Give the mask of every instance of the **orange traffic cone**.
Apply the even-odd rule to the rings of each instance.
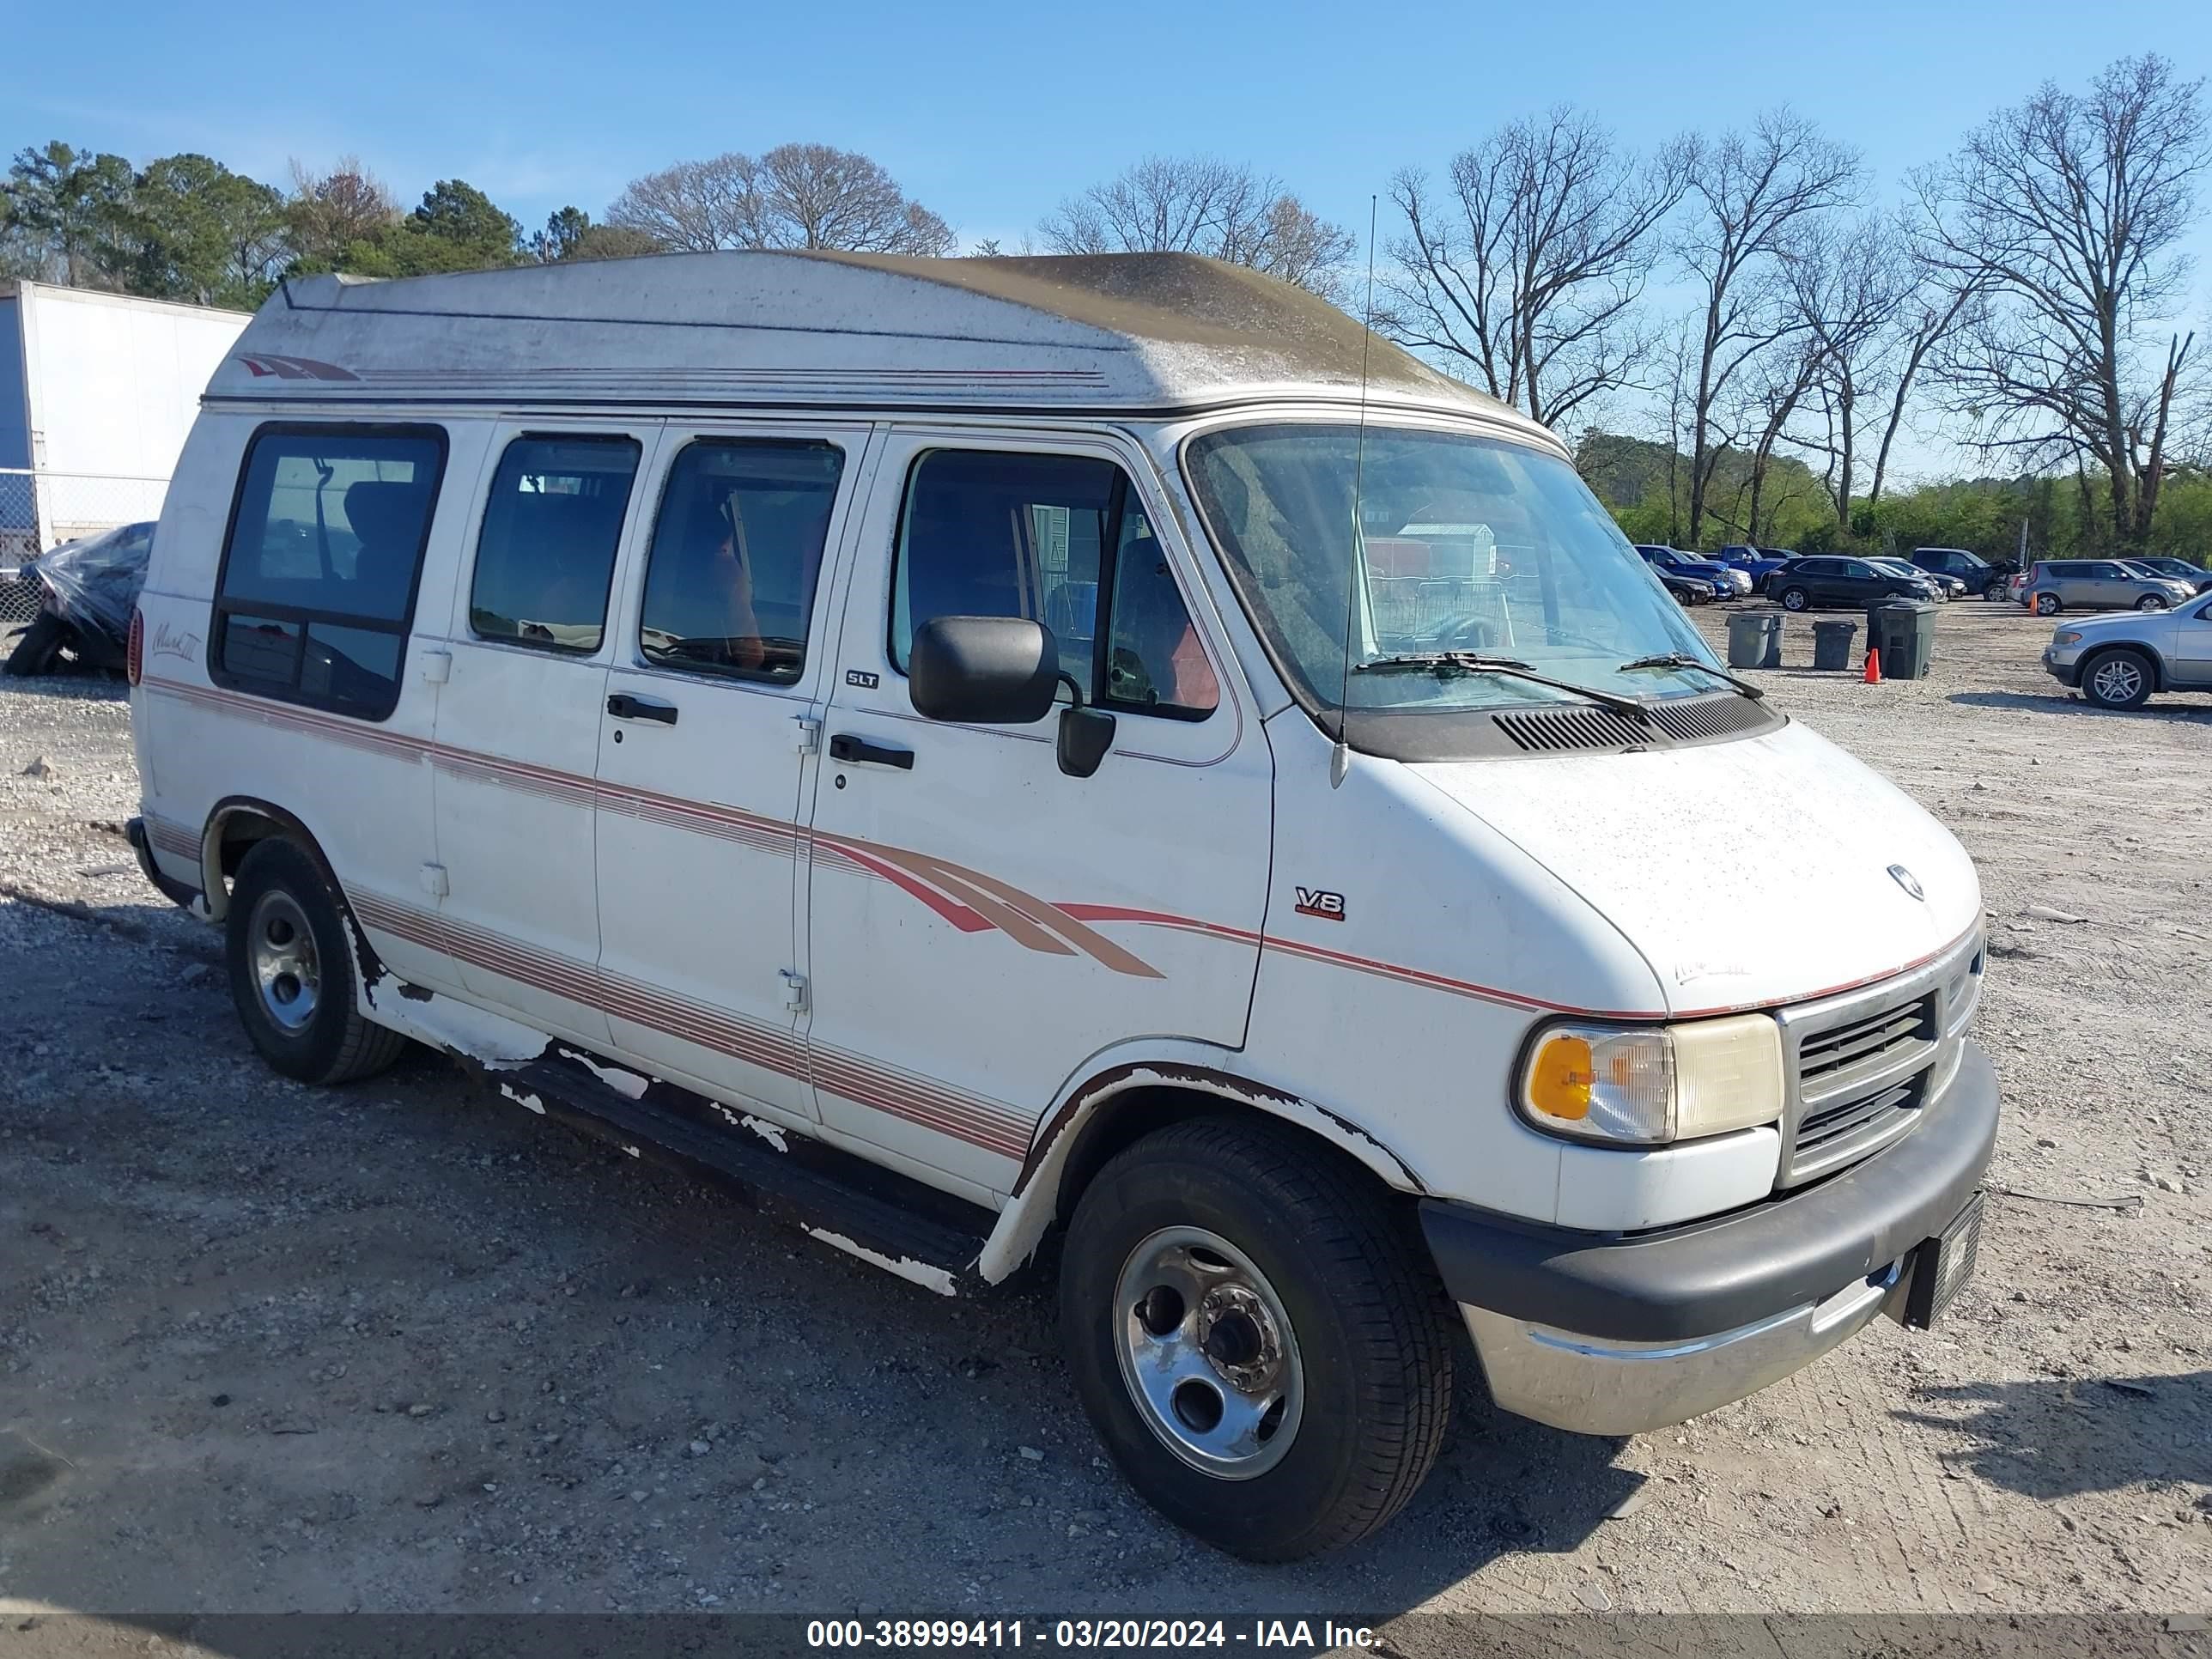
[[[1868,684],[1878,684],[1883,683],[1880,665],[1880,654],[1878,647],[1869,646],[1866,653],[1863,682]]]

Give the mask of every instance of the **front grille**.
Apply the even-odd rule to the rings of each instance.
[[[1847,1086],[1850,1078],[1886,1070],[1895,1059],[1934,1039],[1932,994],[1897,1007],[1883,1009],[1851,1023],[1806,1036],[1800,1044],[1799,1086],[1808,1099],[1824,1096],[1832,1088]]]
[[[1921,1111],[1955,1073],[1960,1037],[1979,994],[1981,959],[1978,939],[1942,959],[1875,986],[1781,1011],[1790,1087],[1777,1188],[1802,1186],[1857,1162],[1910,1132]]]

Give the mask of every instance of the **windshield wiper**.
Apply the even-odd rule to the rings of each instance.
[[[1463,652],[1437,652],[1391,655],[1353,665],[1355,671],[1421,670],[1498,674],[1564,691],[1649,724],[1651,717],[1644,705],[1635,699],[1568,682],[1538,672],[1522,659]]]
[[[1616,672],[1667,667],[1696,669],[1720,678],[1753,700],[1762,700],[1765,695],[1763,689],[1711,664],[1683,653],[1668,653],[1633,659],[1617,665]]]

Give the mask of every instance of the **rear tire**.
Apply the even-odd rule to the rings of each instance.
[[[9,676],[35,677],[49,673],[58,658],[66,631],[65,625],[48,611],[41,611],[16,643],[6,662],[4,671]]]
[[[1809,608],[1809,595],[1801,587],[1790,586],[1784,589],[1779,596],[1781,605],[1784,610],[1794,612],[1802,612]]]
[[[2052,617],[2060,614],[2063,608],[2062,603],[2056,593],[2046,592],[2033,596],[2033,605],[2035,614],[2043,617]]]
[[[2078,684],[2086,699],[2100,707],[2113,709],[2131,709],[2142,706],[2155,686],[2155,668],[2148,659],[2134,649],[2115,648],[2100,653],[2084,662]]]
[[[348,920],[315,860],[294,842],[271,838],[249,850],[233,884],[227,919],[226,957],[234,1002],[250,1039],[266,1061],[280,1073],[312,1085],[334,1085],[363,1078],[390,1066],[407,1046],[405,1037],[360,1015]]]
[[[1103,1443],[1131,1485],[1161,1513],[1206,1541],[1247,1559],[1283,1562],[1347,1545],[1382,1528],[1410,1498],[1438,1455],[1452,1398],[1453,1334],[1449,1303],[1427,1260],[1412,1212],[1309,1137],[1275,1123],[1209,1116],[1158,1130],[1111,1159],[1085,1190],[1067,1230],[1060,1285],[1064,1343],[1078,1391]]]

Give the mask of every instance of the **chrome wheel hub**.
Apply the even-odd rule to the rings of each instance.
[[[277,890],[264,894],[255,905],[248,923],[249,957],[252,975],[265,1012],[280,1029],[295,1033],[312,1021],[319,1002],[319,968],[312,930],[301,907],[289,894]]]
[[[1135,1247],[1121,1273],[1116,1291],[1117,1353],[1125,1382],[1148,1426],[1181,1461],[1220,1479],[1242,1480],[1260,1475],[1280,1461],[1295,1437],[1304,1410],[1303,1365],[1294,1333],[1281,1300],[1249,1258],[1224,1239],[1202,1228],[1180,1227],[1158,1231]]]

